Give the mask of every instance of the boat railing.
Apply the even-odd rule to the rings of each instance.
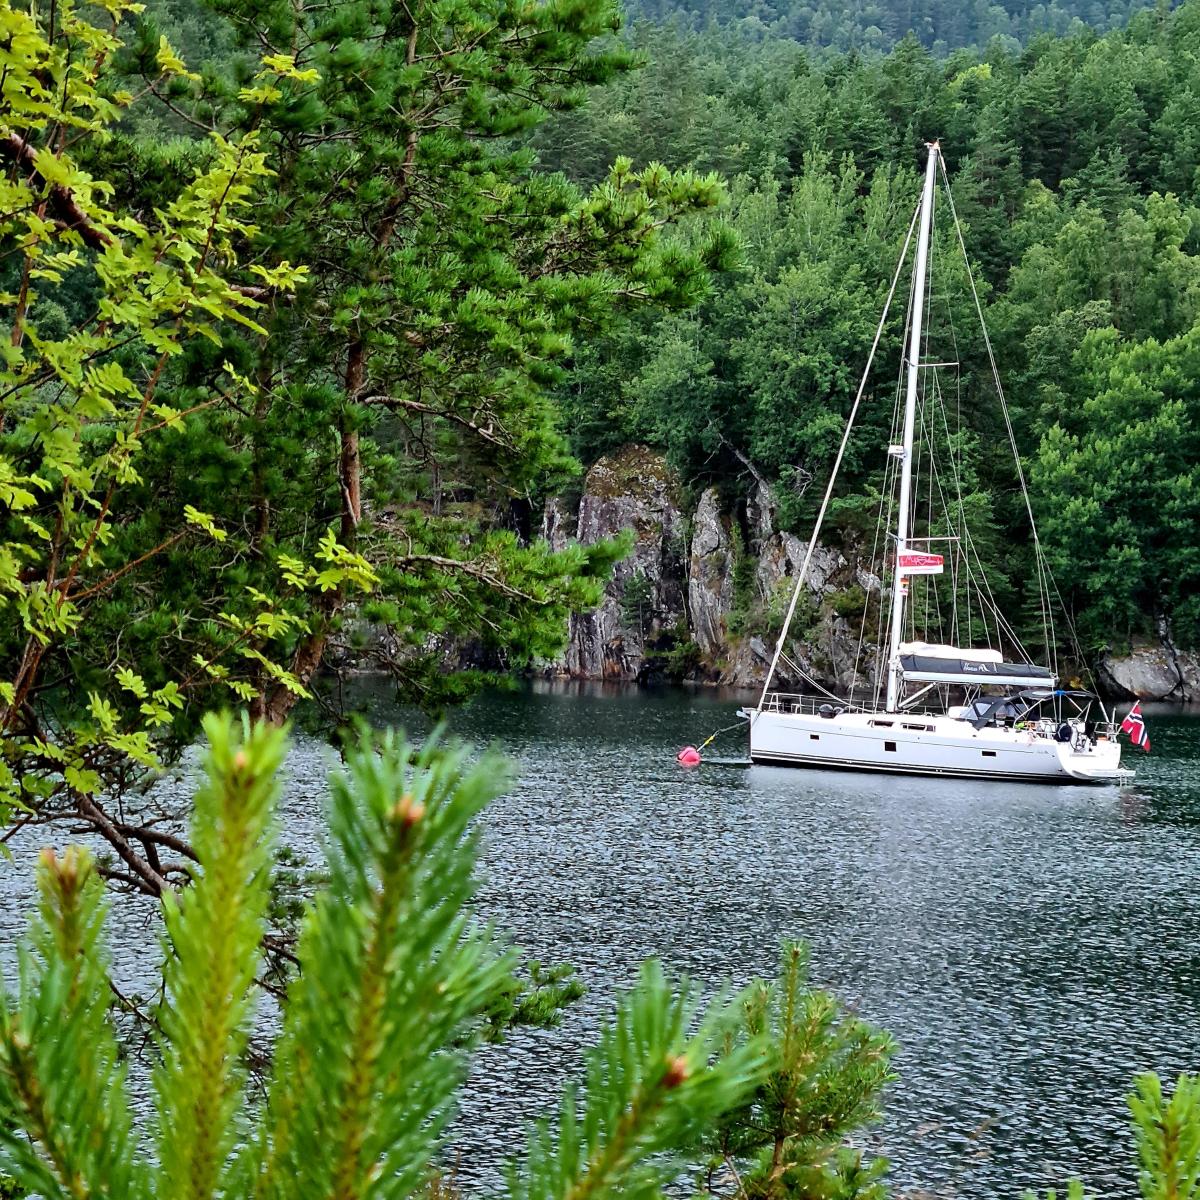
[[[853,707],[840,701],[835,701],[825,697],[796,693],[772,692],[767,694],[762,710],[777,713],[818,715],[823,707],[827,713],[831,707],[842,712]]]
[[[826,715],[863,710],[860,705],[809,694],[782,692],[769,692],[764,700],[763,711],[782,714]],[[1037,716],[1030,712],[1016,721],[1000,719],[992,723],[1009,725],[1026,731],[1032,736],[1054,739],[1064,719],[1083,728],[1083,721],[1077,716],[1066,718],[1062,715]],[[915,708],[903,709],[901,715],[909,717],[946,717],[945,709]],[[1111,724],[1099,723],[1094,733],[1115,738],[1115,729]]]

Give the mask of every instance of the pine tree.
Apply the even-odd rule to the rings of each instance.
[[[792,942],[783,947],[778,981],[756,985],[746,998],[744,1025],[727,1043],[727,1049],[739,1048],[742,1039],[766,1038],[777,1050],[770,1072],[743,1107],[727,1115],[707,1141],[709,1159],[701,1191],[719,1193],[731,1174],[740,1200],[817,1200],[824,1197],[860,1197],[864,1200],[883,1200],[887,1162],[880,1158],[867,1159],[846,1144],[847,1136],[879,1119],[882,1088],[893,1078],[890,1063],[894,1042],[859,1018],[847,1015],[831,995],[808,987],[806,950]]]
[[[243,1055],[251,1025],[274,842],[276,779],[287,745],[279,729],[216,717],[205,720],[209,748],[194,812],[195,880],[180,897],[167,900],[165,986],[152,1118],[144,1128],[133,1120],[125,1068],[110,1022],[104,888],[88,851],[44,852],[38,870],[39,910],[22,951],[18,989],[0,1005],[0,1171],[47,1200],[92,1197],[380,1198],[418,1196],[433,1177],[470,1050],[492,1001],[511,986],[514,953],[471,915],[477,818],[508,775],[491,755],[471,766],[466,751],[432,740],[418,748],[391,734],[358,745],[331,784],[327,884],[307,907],[297,950],[300,971],[287,990],[265,1101],[251,1104]],[[509,1200],[651,1199],[690,1169],[716,1130],[740,1130],[737,1155],[755,1151],[743,1114],[767,1120],[783,1142],[784,1182],[762,1175],[763,1188],[744,1194],[808,1195],[792,1181],[802,1168],[843,1181],[842,1195],[875,1195],[849,1186],[856,1175],[836,1145],[872,1113],[889,1043],[803,984],[800,952],[792,949],[784,983],[698,1004],[693,988],[648,962],[586,1060],[582,1086],[568,1086],[555,1115],[531,1129],[526,1150],[506,1168]]]
[[[232,702],[279,723],[324,671],[374,650],[405,696],[434,706],[469,695],[488,675],[558,653],[570,613],[595,603],[623,542],[556,551],[530,535],[532,505],[579,468],[568,452],[549,392],[578,329],[602,328],[623,305],[693,303],[729,242],[719,231],[684,249],[663,227],[721,201],[716,179],[621,163],[590,193],[536,172],[521,139],[549,110],[575,105],[589,85],[631,65],[623,48],[588,48],[617,21],[603,0],[529,6],[507,0],[304,8],[223,2],[211,46],[239,45],[224,61],[192,70],[152,21],[122,48],[123,19],[142,6],[111,0],[112,30],[88,25],[70,0],[64,8],[0,10],[16,56],[2,77],[6,104],[4,258],[12,332],[0,383],[0,613],[0,821],[18,809],[87,821],[119,854],[118,878],[157,896],[190,849],[153,831],[152,814],[114,822],[113,803],[194,738],[205,709]],[[137,92],[140,105],[162,103],[171,134],[125,118]]]
[[[601,183],[584,193],[559,176],[536,172],[526,138],[548,113],[577,107],[587,88],[628,71],[635,58],[619,43],[602,39],[620,24],[610,0],[391,2],[352,0],[319,10],[224,0],[214,7],[264,67],[246,81],[238,62],[210,65],[172,105],[225,128],[259,131],[274,176],[261,201],[259,232],[244,245],[247,257],[272,269],[300,260],[312,268],[297,303],[273,305],[270,341],[240,350],[239,366],[261,388],[254,409],[233,433],[244,454],[220,464],[222,502],[214,514],[244,559],[248,584],[275,595],[282,555],[306,561],[330,527],[343,551],[362,555],[374,573],[366,603],[350,586],[326,587],[310,576],[291,590],[291,624],[262,648],[304,686],[345,655],[348,619],[381,628],[379,666],[390,670],[404,694],[432,705],[463,695],[478,679],[454,668],[463,660],[517,667],[560,650],[568,612],[594,604],[618,548],[573,546],[557,553],[522,534],[518,515],[576,473],[550,394],[578,332],[599,332],[630,305],[689,306],[703,295],[708,271],[730,248],[720,228],[688,248],[664,235],[665,226],[718,205],[723,191],[715,177],[614,162]],[[275,722],[287,716],[299,692],[262,665],[251,708]],[[162,460],[156,487],[169,492],[185,486],[192,463]],[[136,51],[143,71],[151,68],[158,29],[147,23]],[[255,619],[250,589],[227,608],[245,622]]]

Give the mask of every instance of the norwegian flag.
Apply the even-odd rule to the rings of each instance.
[[[1129,735],[1132,744],[1139,746],[1146,752],[1150,752],[1150,742],[1146,730],[1140,707],[1140,701],[1134,704],[1122,723],[1120,731]]]

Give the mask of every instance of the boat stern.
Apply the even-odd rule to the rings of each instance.
[[[1121,748],[1117,740],[1099,739],[1093,743],[1087,743],[1083,746],[1064,744],[1059,747],[1060,759],[1063,771],[1073,779],[1087,783],[1129,783],[1135,778],[1135,770],[1121,766]]]

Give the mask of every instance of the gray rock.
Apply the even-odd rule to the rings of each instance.
[[[766,539],[761,549],[756,575],[760,596],[768,599],[784,579],[788,580],[789,591],[803,564],[808,551],[808,543],[789,533],[776,533]],[[806,578],[806,587],[816,598],[838,589],[831,581],[834,574],[846,566],[846,560],[838,551],[818,544],[814,549]]]
[[[759,553],[763,544],[771,537],[775,530],[774,517],[774,504],[769,488],[758,482],[747,502],[747,513],[748,523],[753,533],[754,541],[752,548]]]
[[[702,495],[692,519],[692,536],[688,575],[688,598],[691,636],[707,660],[712,661],[722,656],[727,648],[727,619],[732,605],[734,556],[731,540],[721,513],[719,495],[715,488],[708,488]]]
[[[1106,691],[1118,697],[1151,700],[1167,699],[1189,701],[1200,698],[1200,656],[1193,652],[1176,651],[1169,644],[1154,642],[1134,647],[1126,656],[1105,655],[1099,662],[1099,674]]]
[[[570,537],[574,536],[578,521],[578,517],[566,507],[561,498],[552,497],[546,501],[541,530],[541,537],[548,542],[553,551],[558,552],[565,548]]]
[[[684,618],[683,521],[677,498],[678,484],[662,456],[635,444],[600,459],[587,473],[574,535],[585,546],[630,530],[635,540],[631,554],[617,564],[598,609],[570,617],[568,648],[561,667],[573,676],[585,678],[636,679],[643,657],[645,643],[652,635]]]
[[[737,515],[722,511],[719,491],[710,487],[702,493],[690,521],[684,559],[684,520],[678,506],[676,481],[660,455],[636,444],[600,459],[587,474],[573,535],[585,545],[630,529],[634,536],[633,552],[617,566],[597,610],[570,618],[568,650],[557,668],[579,678],[636,679],[643,667],[647,641],[686,618],[687,630],[712,674],[729,685],[762,686],[774,651],[774,640],[754,633],[732,637],[729,630],[736,559],[732,525]],[[866,591],[878,591],[880,581],[860,564],[851,564],[839,550],[820,544],[814,548],[806,581],[808,618],[797,621],[786,655],[805,675],[842,694],[867,685],[874,647],[859,647],[859,623],[827,613],[813,629],[812,611],[837,592],[857,582]],[[745,502],[745,523],[759,603],[779,608],[789,601],[796,576],[808,552],[808,543],[793,534],[776,531],[771,491],[760,482]],[[560,502],[550,501],[543,520],[543,534],[556,548],[567,543],[568,515]],[[776,679],[779,687],[810,690],[812,684],[783,663]]]

